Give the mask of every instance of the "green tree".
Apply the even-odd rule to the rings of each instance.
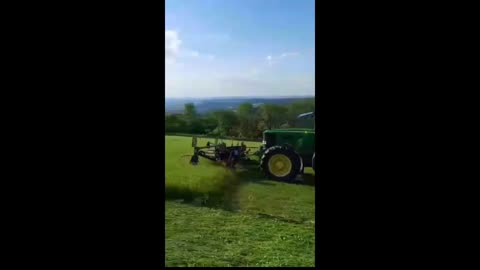
[[[268,129],[277,128],[279,127],[287,121],[286,113],[288,109],[284,106],[272,104],[265,104],[261,106],[260,110],[261,120],[259,124],[259,127],[264,129]]]
[[[256,119],[255,118],[255,113],[253,105],[250,103],[242,103],[238,108],[237,112],[238,118],[238,129],[239,137],[247,138],[251,138],[254,137],[256,124],[255,123]]]
[[[195,105],[192,103],[188,103],[184,105],[184,115],[187,121],[191,121],[197,118],[197,113]]]
[[[202,121],[204,129],[204,133],[207,134],[212,134],[212,133],[216,128],[218,124],[217,120],[214,114],[210,113],[208,114],[206,114],[202,119]]]
[[[187,125],[186,132],[194,134],[199,134],[204,133],[204,129],[202,121],[202,119],[199,119],[195,106],[193,103],[186,103],[184,106],[184,112],[183,116]]]
[[[238,119],[236,114],[233,111],[229,111],[225,110],[223,111],[215,111],[213,114],[217,121],[217,127],[214,132],[216,134],[222,136],[237,136],[235,128],[238,123]]]
[[[184,120],[178,115],[173,115],[175,114],[171,115],[166,115],[165,118],[165,131],[174,133],[175,132],[186,132],[186,124]]]

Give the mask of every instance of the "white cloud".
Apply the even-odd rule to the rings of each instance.
[[[272,58],[272,57],[273,56],[269,55],[266,57],[267,63],[270,67],[273,63]]]
[[[268,55],[266,58],[267,64],[270,66],[277,63],[283,59],[290,57],[294,57],[299,55],[299,53],[297,52],[285,52],[277,56]]]
[[[210,54],[201,53],[195,50],[191,50],[183,48],[183,43],[179,36],[178,32],[173,30],[165,30],[165,58],[166,64],[171,64],[176,63],[177,58],[194,58],[210,60],[216,59],[214,55]]]
[[[193,50],[183,50],[179,53],[179,57],[187,57],[201,59],[213,60],[215,57],[214,55],[201,53],[197,51]]]
[[[180,40],[176,31],[169,30],[165,30],[165,56],[166,60],[174,60],[177,56],[180,49],[180,45],[182,44],[182,41]]]
[[[176,31],[166,30],[165,53],[166,61],[172,61],[176,65],[170,65],[166,68],[165,87],[165,96],[170,97],[246,96],[262,96],[297,95],[314,94],[315,84],[314,74],[297,74],[283,73],[281,69],[267,68],[266,62],[270,67],[300,54],[296,52],[285,52],[277,54],[271,54],[262,59],[244,67],[237,65],[226,65],[222,61],[206,62],[215,59],[215,55],[195,50],[182,42],[182,36]]]
[[[191,54],[193,57],[198,57],[199,55],[200,54],[196,51],[192,51]]]
[[[279,58],[283,58],[292,56],[296,56],[300,54],[297,52],[284,52],[286,53],[282,53]]]

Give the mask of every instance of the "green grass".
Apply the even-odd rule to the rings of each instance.
[[[311,185],[299,185],[276,182],[266,180],[257,168],[240,169],[233,172],[211,161],[201,158],[198,166],[189,165],[189,156],[182,155],[192,155],[191,138],[176,136],[166,136],[166,163],[165,194],[166,198],[165,217],[165,243],[166,247],[165,260],[166,266],[314,266],[315,220],[314,196],[315,188]],[[313,170],[305,169],[311,176],[305,176],[310,184],[314,183]],[[207,139],[198,139],[198,145],[204,145]],[[259,146],[256,142],[246,143],[251,146]]]

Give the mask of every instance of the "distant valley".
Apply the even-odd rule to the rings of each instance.
[[[204,113],[217,110],[227,110],[229,109],[234,110],[242,103],[246,102],[251,103],[255,106],[258,106],[262,104],[274,104],[283,105],[291,103],[295,101],[314,98],[314,96],[307,96],[303,97],[277,97],[273,98],[263,97],[228,97],[206,98],[165,98],[165,113],[182,113],[184,109],[184,104],[189,103],[194,103],[195,106],[198,113]]]

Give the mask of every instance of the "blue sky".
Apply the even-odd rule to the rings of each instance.
[[[165,13],[165,39],[166,97],[208,97],[231,96],[282,96],[315,95],[315,23],[314,0],[166,0]]]

